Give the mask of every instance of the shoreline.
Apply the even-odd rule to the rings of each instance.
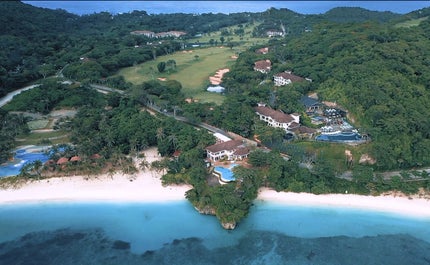
[[[115,202],[119,203],[124,202],[146,202],[150,203],[157,202],[161,203],[181,200],[185,200],[185,192],[193,187],[187,185],[169,186],[163,187],[161,180],[162,173],[150,169],[143,171],[141,170],[134,175],[126,175],[119,173],[111,175],[106,174],[88,177],[82,176],[58,177],[49,178],[31,181],[18,188],[0,189],[0,205],[11,204],[54,202]],[[145,158],[148,164],[161,158],[158,154],[156,148],[151,148],[145,151]],[[135,161],[137,168],[141,159]]]
[[[54,178],[33,181],[19,188],[0,189],[0,205],[13,205],[55,203],[162,203],[185,201],[185,192],[193,187],[188,185],[168,186],[161,186],[161,174],[153,171],[141,171],[133,177],[120,174],[116,174],[111,177],[106,175],[95,178],[88,178],[81,176]],[[373,196],[349,194],[330,194],[318,195],[307,193],[277,192],[267,188],[261,188],[255,202],[274,203],[279,205],[303,207],[334,208],[367,211],[399,215],[405,217],[424,219],[430,219],[430,199],[404,197],[389,195]]]
[[[37,180],[18,188],[0,189],[0,205],[26,204],[43,203],[146,203],[162,203],[176,201],[185,200],[185,192],[192,187],[187,185],[162,187],[160,177],[139,173],[137,176],[133,177],[120,174],[116,174],[111,177],[105,176],[100,176],[96,178],[88,178],[80,176],[50,178],[41,180]]]
[[[334,208],[367,211],[399,215],[405,217],[424,219],[430,219],[430,200],[422,198],[410,198],[401,196],[387,195],[374,196],[368,195],[344,194],[327,194],[317,195],[309,193],[278,192],[274,190],[266,188],[261,188],[256,201],[275,203],[288,206],[328,208]]]
[[[111,175],[106,174],[88,178],[84,176],[58,177],[31,181],[18,188],[0,189],[0,205],[47,203],[126,203],[161,203],[186,200],[185,193],[193,187],[189,185],[162,186],[161,179],[162,173],[154,170],[141,170],[136,174],[131,176],[118,173]],[[326,208],[340,208],[396,214],[407,217],[430,219],[430,199],[414,196],[410,198],[396,194],[375,196],[348,194],[332,194],[316,195],[307,193],[278,192],[267,188],[261,188],[255,202],[267,202],[291,206],[299,206]],[[145,159],[150,163],[161,158],[155,148],[151,148],[145,151]],[[137,166],[141,161],[136,161]]]

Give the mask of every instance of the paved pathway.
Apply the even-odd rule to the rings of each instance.
[[[24,91],[29,90],[33,88],[41,86],[39,85],[41,84],[37,84],[29,86],[28,86],[14,91],[9,93],[4,97],[0,99],[0,107],[2,107],[12,100],[12,99],[14,96],[19,94]]]

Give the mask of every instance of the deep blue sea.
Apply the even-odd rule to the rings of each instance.
[[[0,265],[10,265],[89,264],[93,265],[102,264],[224,264],[360,264],[430,264],[430,220],[409,219],[388,214],[333,208],[294,207],[259,201],[252,208],[249,216],[232,231],[223,230],[215,217],[199,215],[186,200],[177,202],[157,204],[67,203],[48,203],[20,205],[3,205],[0,209]]]
[[[141,10],[145,11],[149,14],[188,13],[196,14],[207,13],[226,13],[249,12],[262,12],[272,7],[277,8],[286,8],[301,14],[321,14],[326,12],[335,7],[360,7],[374,11],[388,11],[403,14],[430,6],[429,1],[35,1],[22,1],[25,3],[40,7],[55,9],[60,8],[79,15],[107,12],[114,14],[130,12],[134,10]]]

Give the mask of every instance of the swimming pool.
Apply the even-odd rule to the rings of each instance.
[[[235,164],[233,164],[229,167],[231,168],[227,168],[219,166],[214,167],[214,172],[218,174],[219,174],[220,180],[223,182],[231,182],[236,180],[233,173],[231,169],[235,166],[237,165]]]
[[[0,177],[15,176],[19,174],[21,169],[26,163],[31,162],[38,160],[39,160],[43,163],[49,160],[49,156],[43,152],[27,152],[27,149],[19,149],[15,151],[14,160],[13,162],[9,162],[0,166]]]
[[[362,138],[360,134],[353,132],[339,132],[341,133],[331,134],[322,134],[316,137],[315,139],[318,141],[338,142],[343,142],[360,141],[363,139]]]

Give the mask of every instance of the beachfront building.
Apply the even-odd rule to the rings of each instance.
[[[300,82],[305,81],[305,79],[299,76],[292,74],[292,72],[290,71],[284,71],[286,72],[279,73],[274,75],[274,80],[275,86],[282,86],[290,84],[294,82]]]
[[[217,143],[206,148],[208,158],[213,161],[217,161],[222,159],[233,160],[242,160],[248,157],[250,151],[245,145],[243,141],[239,140],[232,140],[224,142]]]
[[[277,110],[274,110],[268,107],[267,107],[263,104],[259,104],[259,106],[255,107],[255,111],[261,120],[265,122],[270,126],[279,128],[283,128],[284,130],[289,131],[300,126],[299,122],[300,120],[300,115],[298,114],[286,114],[281,111]]]
[[[265,74],[269,73],[271,70],[272,65],[270,60],[259,60],[261,61],[256,61],[254,64],[254,71],[258,71]]]

